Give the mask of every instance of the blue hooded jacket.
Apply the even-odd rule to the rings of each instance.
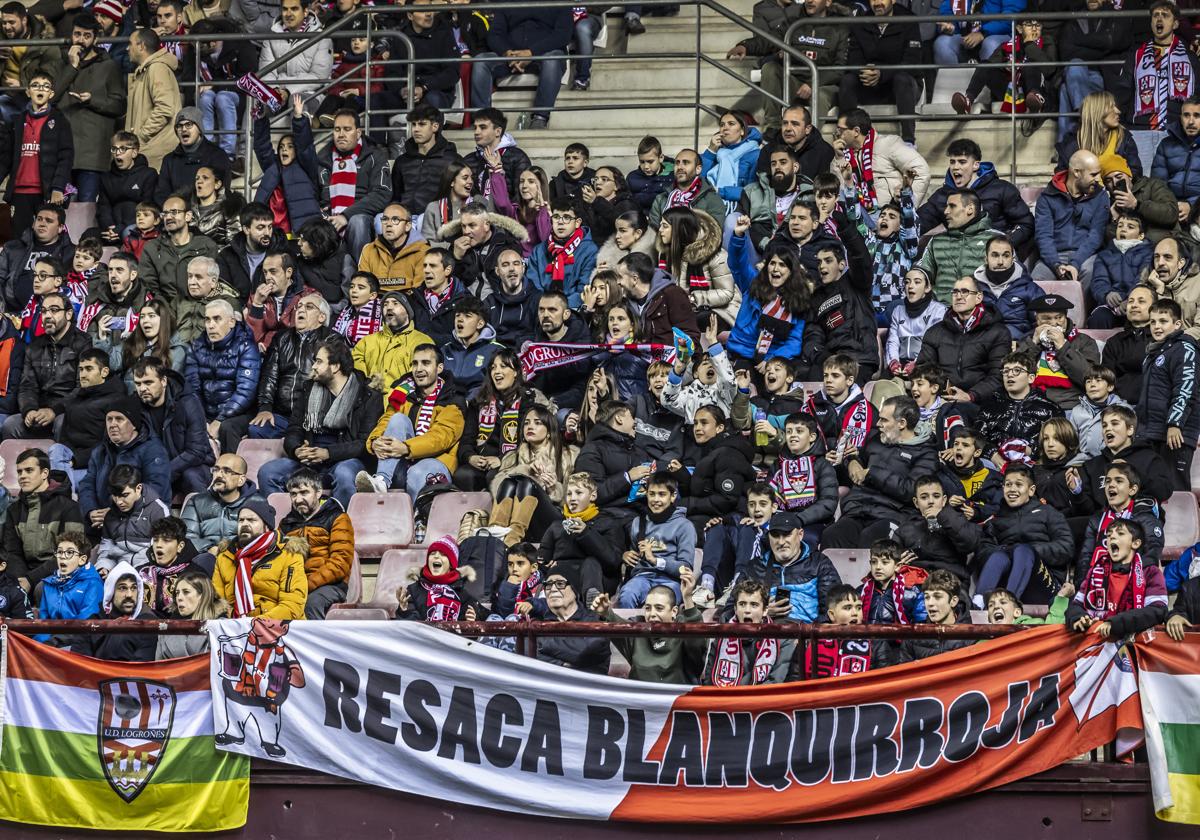
[[[749,293],[750,287],[757,274],[747,236],[736,236],[731,239],[728,255],[728,263],[734,278],[742,294],[742,303],[726,346],[730,352],[743,359],[754,359],[760,328],[759,322],[764,306]],[[762,358],[782,357],[791,360],[797,359],[802,355],[805,320],[791,312],[791,329],[786,336],[776,335]]]
[[[1180,201],[1186,201],[1193,205],[1200,196],[1200,136],[1191,139],[1185,135],[1180,124],[1174,121],[1169,127],[1167,136],[1162,139],[1156,151],[1151,168],[1151,176],[1166,181],[1172,192]]]
[[[42,619],[71,620],[88,618],[100,611],[104,593],[104,581],[90,563],[82,566],[65,578],[55,575],[44,580],[38,616]],[[35,637],[37,641],[46,642],[51,638],[47,633]]]
[[[826,609],[825,597],[831,588],[842,583],[840,575],[827,556],[820,552],[815,553],[806,542],[801,544],[801,554],[789,564],[779,564],[769,551],[765,553],[759,563],[750,569],[750,576],[762,582],[769,590],[769,600],[774,601],[786,597],[792,607],[784,620],[811,623],[824,618]]]
[[[1097,258],[1094,264],[1091,288],[1091,297],[1099,303],[1103,303],[1108,292],[1117,292],[1124,298],[1139,283],[1141,270],[1149,264],[1153,255],[1154,245],[1147,240],[1122,253],[1112,242],[1097,254]]]

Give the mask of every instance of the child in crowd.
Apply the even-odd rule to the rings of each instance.
[[[1089,519],[1077,562],[1075,578],[1080,580],[1096,558],[1096,553],[1104,550],[1104,536],[1114,520],[1136,520],[1143,529],[1143,543],[1138,552],[1145,562],[1159,566],[1164,545],[1164,533],[1158,504],[1152,499],[1140,495],[1142,481],[1132,466],[1121,460],[1110,465],[1105,474],[1105,488],[1106,505]]]
[[[947,400],[944,396],[950,389],[949,377],[941,367],[926,364],[915,367],[911,375],[911,395],[917,403],[920,414],[919,436],[924,433],[922,427],[927,427],[934,444],[944,449],[950,447],[950,430],[961,425],[973,424],[978,412],[977,406],[971,402]]]
[[[922,582],[928,577],[922,570],[902,565],[902,548],[895,540],[883,539],[871,544],[869,560],[869,574],[863,578],[861,590],[862,612],[866,624],[896,624],[909,625],[928,620],[922,593],[916,584]]]
[[[668,637],[639,636],[635,637],[614,637],[611,642],[630,664],[629,679],[668,684],[687,684],[693,682],[696,669],[702,665],[708,640],[702,637]],[[675,592],[668,586],[655,586],[647,593],[643,608],[642,623],[701,622],[702,613],[692,600],[695,578],[690,568],[684,566],[680,571],[681,602],[676,599]],[[612,610],[609,595],[599,594],[590,607],[602,620],[615,624],[626,622]]]
[[[784,429],[785,444],[776,462],[770,483],[780,500],[780,509],[796,512],[804,527],[806,541],[814,550],[819,546],[821,534],[825,526],[833,522],[838,502],[838,481],[835,469],[826,459],[814,453],[819,431],[816,420],[810,414],[798,414],[788,416]]]
[[[1169,636],[1176,641],[1183,641],[1185,631],[1200,621],[1200,578],[1192,578],[1184,581],[1181,586],[1173,607],[1166,622],[1166,630]]]
[[[994,590],[986,594],[986,610],[988,623],[997,624],[1040,625],[1049,624],[1064,624],[1068,605],[1075,592],[1073,584],[1068,580],[1060,588],[1050,606],[1047,616],[1042,619],[1024,614],[1024,606],[1018,597],[1004,588]]]
[[[702,406],[715,405],[726,415],[730,413],[737,388],[732,367],[724,347],[717,339],[718,318],[710,318],[708,327],[701,333],[700,340],[702,352],[692,359],[692,379],[687,385],[683,385],[683,378],[687,367],[684,361],[677,356],[662,395],[663,405],[683,418],[688,425],[694,422],[696,411]]]
[[[1178,301],[1163,297],[1150,306],[1150,340],[1148,344],[1141,391],[1137,406],[1137,437],[1152,445],[1173,472],[1174,490],[1191,490],[1190,468],[1200,429],[1200,411],[1197,407],[1196,383],[1198,346],[1196,341],[1184,331],[1182,311]]]
[[[1138,284],[1142,271],[1152,260],[1154,245],[1145,238],[1145,221],[1136,211],[1119,211],[1115,224],[1115,238],[1096,254],[1089,295],[1097,304],[1088,317],[1086,326],[1090,329],[1110,329],[1122,326],[1125,322],[1125,302],[1131,290]]]
[[[784,425],[787,417],[805,411],[808,399],[802,385],[796,385],[796,376],[790,360],[777,356],[766,360],[763,366],[764,389],[760,389],[757,395],[750,397],[752,374],[749,369],[738,369],[734,375],[738,390],[733,402],[731,417],[735,429],[740,432],[751,430],[756,453],[756,460],[768,465],[783,444]]]
[[[802,671],[804,679],[816,679],[868,672],[876,662],[872,651],[875,646],[870,639],[820,639],[807,643],[803,649],[803,663],[795,663],[793,671]],[[827,623],[836,626],[860,625],[864,623],[864,608],[858,592],[850,585],[842,584],[832,588],[827,595]]]
[[[186,525],[178,516],[165,516],[150,525],[150,543],[143,556],[133,561],[149,590],[150,603],[155,612],[165,616],[173,611],[175,586],[185,575],[197,573],[212,577],[212,554],[198,553],[187,538]],[[204,564],[196,560],[209,561]]]
[[[993,456],[994,463],[999,466],[1005,461],[1021,460],[1031,464],[1041,426],[1049,419],[1062,415],[1062,411],[1039,390],[1034,389],[1033,385],[1037,370],[1037,360],[1027,353],[1015,352],[1007,355],[1002,362],[1002,377],[1003,393],[999,392],[979,408],[978,428],[986,440],[991,442],[999,452],[999,461]]]
[[[549,185],[550,199],[569,198],[577,200],[581,198],[584,185],[590,186],[595,176],[595,170],[588,166],[590,159],[590,150],[582,143],[574,142],[565,147],[563,161],[563,168],[554,178]]]
[[[1005,469],[1002,503],[997,513],[984,527],[979,556],[985,558],[978,576],[977,593],[985,593],[1002,586],[1027,602],[1048,604],[1067,576],[1074,553],[1074,539],[1063,515],[1037,497],[1032,468],[1019,462],[1010,462]],[[976,594],[975,603],[981,610],[984,606],[982,594]]]
[[[703,557],[699,584],[693,595],[693,600],[701,607],[712,606],[716,593],[745,576],[747,568],[762,561],[762,556],[769,550],[768,529],[770,518],[778,508],[776,493],[771,485],[756,481],[746,488],[746,516],[715,517],[707,523],[704,534]]]
[[[931,573],[923,585],[924,600],[928,616],[928,623],[945,627],[957,624],[962,584],[959,578],[947,571],[940,569]],[[897,660],[901,663],[914,661],[972,645],[972,640],[953,640],[940,637],[907,639],[898,646]]]
[[[1115,394],[1116,382],[1115,373],[1109,368],[1102,365],[1094,365],[1089,371],[1084,384],[1084,394],[1077,405],[1068,413],[1068,418],[1077,431],[1079,439],[1079,452],[1084,459],[1093,457],[1098,454],[1103,446],[1103,439],[1100,421],[1103,410],[1112,405],[1130,406],[1125,401]]]
[[[107,268],[101,261],[103,250],[103,245],[99,237],[85,236],[78,242],[72,261],[72,267],[66,276],[66,291],[77,312],[87,299],[91,289],[103,288],[103,284],[107,283]]]
[[[912,189],[915,172],[910,171],[903,173],[899,196],[879,209],[875,230],[871,231],[859,201],[847,201],[848,213],[857,224],[873,256],[874,270],[871,297],[878,327],[888,327],[894,312],[906,297],[907,274],[917,258],[920,233]]]
[[[161,208],[151,200],[145,200],[137,204],[135,212],[135,226],[124,238],[122,242],[122,250],[140,260],[143,251],[146,243],[160,235],[160,227],[162,216]]]
[[[674,161],[664,156],[659,140],[652,136],[644,136],[637,146],[638,168],[627,175],[627,183],[634,199],[643,212],[650,213],[656,196],[674,187]]]
[[[108,477],[108,487],[112,503],[104,517],[95,566],[99,572],[108,572],[119,562],[128,562],[137,568],[139,563],[148,562],[147,551],[151,545],[153,524],[171,514],[167,504],[160,499],[154,489],[143,484],[141,473],[137,468],[127,464],[119,464],[113,467]]]
[[[1088,570],[1079,582],[1078,589],[1067,610],[1065,623],[1077,632],[1094,631],[1103,639],[1119,639],[1162,623],[1167,616],[1168,600],[1162,570],[1157,566],[1144,561],[1139,552],[1146,540],[1141,524],[1131,519],[1118,519],[1109,526],[1102,549],[1097,552]]]
[[[875,425],[876,413],[875,407],[867,400],[860,387],[855,381],[860,366],[855,360],[845,354],[834,354],[826,359],[823,366],[823,388],[813,397],[813,412],[817,419],[823,440],[828,451],[827,458],[835,464],[840,464],[840,451],[847,447],[862,448]],[[849,481],[840,482],[849,486]]]
[[[837,228],[832,215],[839,205],[839,197],[842,187],[842,181],[837,175],[831,172],[823,172],[817,174],[813,179],[813,197],[818,209],[820,223],[830,235],[837,236]]]
[[[624,552],[622,560],[630,575],[617,594],[617,608],[628,609],[641,607],[647,594],[653,586],[664,585],[676,593],[678,600],[682,602],[682,593],[679,589],[680,569],[693,566],[696,538],[695,531],[683,508],[676,505],[679,484],[668,473],[658,472],[648,478],[645,501],[648,512],[636,516],[629,527],[632,548]]]
[[[39,609],[39,618],[44,620],[65,619],[87,619],[100,611],[104,590],[104,580],[89,562],[90,543],[81,531],[68,530],[57,537],[55,555],[57,574],[44,580]],[[37,637],[39,641],[49,641],[50,637],[43,635]]]
[[[473,621],[482,614],[482,609],[466,591],[466,583],[474,579],[476,571],[468,565],[460,570],[458,545],[454,537],[446,536],[435,540],[428,549],[426,562],[415,575],[417,579],[408,585],[397,590],[398,605],[395,618],[401,620],[442,621]]]
[[[982,527],[967,520],[960,509],[947,504],[948,496],[939,478],[930,474],[916,478],[913,499],[915,513],[900,525],[895,534],[895,539],[902,548],[901,562],[930,571],[940,569],[949,571],[961,579],[969,579],[967,560],[978,548],[982,532]]]
[[[591,600],[585,597],[593,592],[616,592],[624,567],[621,561],[621,547],[625,544],[624,521],[610,508],[597,508],[597,484],[589,473],[575,472],[567,477],[564,491],[563,520],[552,524],[543,535],[538,553],[539,567],[545,571],[569,567],[580,581],[586,604]]]
[[[785,682],[795,648],[795,639],[726,637],[713,639],[709,642],[704,666],[701,673],[701,684],[722,687],[769,684]],[[736,584],[730,598],[734,623],[753,624],[768,623],[770,619],[767,613],[768,593],[764,584],[751,580],[743,580]]]
[[[648,388],[647,392],[636,395],[631,402],[635,418],[635,440],[652,459],[664,463],[683,458],[685,418],[663,404],[665,390],[672,371],[672,365],[662,361],[653,361],[647,368],[646,375]]]
[[[978,431],[966,426],[958,426],[950,432],[950,447],[941,453],[941,475],[949,500],[949,505],[959,510],[968,521],[982,522],[994,514],[998,508],[1002,491],[1002,474],[982,457],[987,442]]]
[[[521,542],[507,548],[507,576],[498,582],[492,595],[492,614],[507,620],[526,617],[536,620],[549,620],[550,614],[541,587],[542,578],[538,565],[535,546],[527,542]]]
[[[898,299],[891,309],[885,346],[885,365],[894,377],[911,377],[914,373],[925,333],[944,318],[947,307],[933,296],[933,281],[926,269],[917,267],[909,269],[903,277],[903,299]]]

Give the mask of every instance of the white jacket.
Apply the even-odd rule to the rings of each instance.
[[[684,386],[682,377],[677,377],[672,369],[662,395],[662,403],[665,408],[684,418],[686,423],[693,424],[696,410],[706,405],[716,405],[728,418],[737,390],[732,366],[722,345],[716,344],[708,352],[716,371],[716,380],[712,386],[706,386],[694,378]]]
[[[313,95],[316,90],[332,78],[333,56],[331,40],[323,38],[314,41],[310,47],[292,58],[281,67],[262,75],[264,81],[281,83],[291,94],[300,94],[311,101],[311,108],[317,107],[324,96]],[[264,41],[260,59],[260,71],[321,29],[319,22],[311,13],[305,18],[305,28],[295,34],[295,38]],[[276,19],[270,28],[273,33],[285,33],[281,19]],[[295,84],[289,83],[290,79],[313,80]]]
[[[930,187],[931,177],[928,164],[918,151],[906,145],[898,135],[877,132],[873,152],[874,182],[878,206],[883,206],[896,197],[898,201],[902,175],[908,169],[916,170],[917,176],[912,187],[915,206],[920,207]]]

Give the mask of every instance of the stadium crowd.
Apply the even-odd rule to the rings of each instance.
[[[421,520],[443,492],[489,491],[491,508],[467,513],[457,534],[430,534],[426,562],[394,596],[396,619],[598,620],[701,621],[708,607],[724,622],[958,623],[980,609],[989,623],[1052,621],[1112,638],[1165,622],[1175,638],[1200,617],[1200,546],[1163,567],[1164,524],[1170,505],[1192,505],[1192,459],[1200,432],[1196,387],[1200,325],[1200,95],[1192,30],[1169,0],[1154,0],[1144,22],[1088,17],[1111,4],[1088,0],[1073,19],[1038,22],[1037,13],[1075,9],[1075,3],[1042,2],[1009,40],[1007,24],[942,24],[926,39],[908,7],[882,0],[848,10],[824,0],[758,2],[755,23],[781,37],[796,20],[798,42],[818,64],[856,64],[825,92],[839,110],[831,144],[808,111],[813,86],[798,69],[792,105],[780,110],[753,92],[724,114],[706,149],[665,150],[653,136],[629,140],[636,167],[591,166],[586,145],[569,143],[556,175],[533,165],[491,100],[495,80],[530,68],[539,75],[529,130],[547,126],[569,52],[573,89],[586,92],[599,13],[583,8],[448,14],[398,8],[384,20],[413,39],[419,59],[491,56],[495,62],[418,65],[413,109],[389,123],[364,112],[367,85],[382,108],[398,108],[408,93],[366,77],[365,55],[390,56],[394,45],[351,26],[260,75],[276,58],[357,7],[358,0],[305,7],[297,0],[92,1],[0,6],[5,38],[66,37],[65,46],[5,46],[0,168],[15,237],[0,249],[0,410],[3,438],[50,442],[20,450],[0,536],[0,611],[13,618],[258,616],[318,619],[346,600],[356,538],[348,512],[355,494],[408,493]],[[615,641],[637,679],[740,685],[855,672],[934,655],[968,641],[836,642],[799,654],[787,640],[641,638]],[[1057,167],[1031,209],[964,130],[932,166],[920,153],[912,116],[924,79],[890,64],[918,63],[927,48],[938,64],[978,63],[954,109],[974,114],[988,95],[1033,127],[1059,101]],[[114,660],[195,653],[204,640],[116,634],[46,640]],[[541,638],[542,659],[601,674],[611,667],[608,639]],[[248,94],[256,99],[253,151],[263,174],[248,204],[230,186],[248,170],[236,131]],[[783,81],[774,47],[755,37],[731,47],[730,59],[758,58],[768,87]],[[457,91],[469,104],[475,147],[460,150],[442,134]],[[869,551],[864,580],[842,580],[826,549]],[[281,440],[283,453],[249,477],[242,441]],[[859,103],[895,103],[901,134],[883,133]],[[67,203],[96,203],[95,227],[67,232]],[[981,0],[969,13],[1025,12],[1024,0]],[[222,40],[240,31],[295,34],[276,41]],[[628,34],[645,31],[638,8],[624,7]],[[272,136],[272,106],[286,112],[288,133]],[[1021,63],[1059,57],[1067,67],[1020,70]],[[291,510],[278,516],[269,494],[288,493]],[[852,10],[862,24],[822,24]]]

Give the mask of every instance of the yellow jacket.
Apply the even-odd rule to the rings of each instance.
[[[445,387],[440,395],[434,409],[432,422],[427,432],[404,440],[409,449],[409,458],[414,461],[430,458],[435,458],[445,465],[452,474],[457,468],[457,450],[464,431],[465,422],[462,403],[456,394],[446,394],[452,389]],[[388,403],[378,423],[368,437],[367,448],[374,455],[374,441],[384,435],[388,422],[397,411]],[[415,424],[419,403],[409,403],[407,407],[409,416]],[[386,393],[390,395],[390,388]]]
[[[379,279],[381,295],[397,290],[406,291],[417,288],[423,284],[422,262],[425,254],[430,248],[429,244],[422,240],[407,243],[394,254],[381,239],[377,237],[365,246],[361,253],[358,266],[358,270],[372,273]]]
[[[250,615],[278,619],[303,619],[308,590],[304,554],[298,541],[288,539],[286,543],[278,544],[267,557],[252,568],[252,588],[255,606]],[[231,604],[235,603],[234,584],[235,573],[234,550],[231,546],[220,553],[216,560],[213,577],[214,588],[219,596]]]
[[[385,326],[378,332],[361,339],[351,350],[355,366],[379,391],[389,395],[392,384],[409,373],[413,352],[420,345],[434,342],[429,336],[419,331],[411,324],[398,334],[393,332]]]

